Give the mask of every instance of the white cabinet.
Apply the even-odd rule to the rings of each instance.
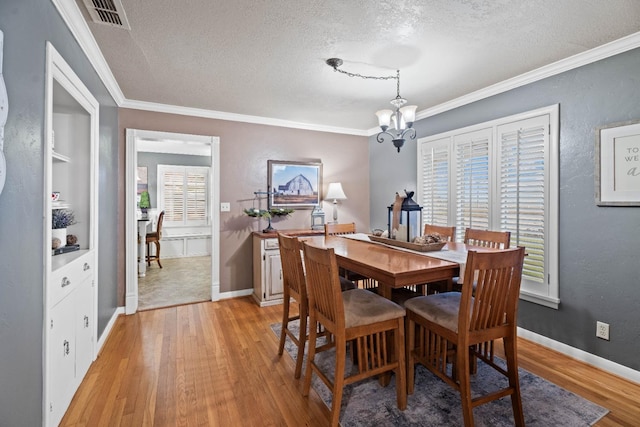
[[[47,48],[47,78],[45,170],[44,203],[44,226],[45,234],[44,263],[45,267],[43,284],[45,298],[44,317],[45,345],[44,362],[44,388],[43,413],[46,426],[57,426],[65,413],[71,400],[95,357],[97,336],[97,221],[98,119],[100,105],[49,42]],[[78,247],[69,252],[57,254],[52,250],[52,213],[60,209],[69,209],[73,211],[77,223],[68,227],[67,232],[76,236]],[[59,193],[59,200],[53,200],[53,192]]]
[[[254,234],[253,239],[253,273],[254,289],[253,296],[257,303],[262,307],[282,303],[283,293],[283,282],[279,248],[277,238],[264,238]]]
[[[258,304],[262,307],[272,305],[280,304],[283,300],[284,285],[278,241],[277,236],[272,233],[268,233],[254,232],[252,236],[253,252],[253,297]],[[290,236],[307,236],[320,235],[324,234],[324,230],[316,230],[292,229],[279,231]]]

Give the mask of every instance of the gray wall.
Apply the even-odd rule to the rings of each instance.
[[[43,364],[43,228],[43,188],[45,85],[45,42],[50,40],[100,103],[99,191],[99,216],[98,329],[100,334],[115,311],[117,298],[116,255],[118,229],[117,224],[118,114],[116,106],[50,0],[1,0],[0,5],[0,28],[4,33],[4,64],[3,71],[9,98],[9,115],[5,130],[4,152],[7,160],[7,180],[0,200],[0,333],[0,426],[36,426],[42,424]]]
[[[560,160],[559,275],[561,306],[556,310],[520,301],[519,326],[529,330],[636,370],[640,370],[640,315],[638,311],[640,304],[640,207],[597,207],[594,200],[595,188],[594,184],[596,127],[612,123],[640,119],[640,48],[632,51],[592,64],[420,121],[416,125],[418,138],[558,103],[560,107]],[[386,209],[397,189],[416,189],[416,142],[408,142],[398,156],[389,143],[380,144],[370,137],[371,205],[371,227],[383,227],[386,223]],[[595,337],[596,319],[611,324],[610,343]]]

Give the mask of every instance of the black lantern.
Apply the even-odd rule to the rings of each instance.
[[[403,200],[399,214],[400,215],[399,222],[400,225],[398,230],[393,230],[393,213],[394,203],[388,207],[388,227],[389,237],[408,242],[412,242],[414,238],[422,235],[422,207],[417,204],[412,198],[414,194],[414,191],[408,192],[405,190],[405,196]]]

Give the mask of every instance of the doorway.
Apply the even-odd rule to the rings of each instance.
[[[205,240],[210,257],[210,279],[210,300],[219,300],[219,212],[217,208],[219,204],[220,176],[219,137],[131,129],[127,129],[126,134],[127,157],[126,170],[126,286],[125,313],[132,314],[139,310],[140,294],[138,271],[138,204],[138,185],[137,172],[140,159],[150,153],[161,162],[170,163],[178,156],[196,156],[209,159],[210,171],[208,178],[208,205],[207,228],[209,232],[206,240],[200,239],[197,243],[202,245]],[[168,250],[179,245],[181,240],[188,241],[186,235],[180,235],[180,228],[176,227],[165,243]],[[180,262],[175,258],[162,259],[163,264]]]

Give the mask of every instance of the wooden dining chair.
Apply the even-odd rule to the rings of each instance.
[[[306,366],[303,390],[303,395],[308,397],[313,372],[325,383],[332,393],[331,418],[331,426],[338,425],[344,386],[369,377],[392,371],[396,374],[397,405],[400,410],[404,410],[407,404],[406,391],[404,340],[404,328],[405,310],[391,301],[371,292],[361,289],[354,289],[341,293],[336,257],[333,249],[318,248],[303,242],[305,268],[307,276],[310,324],[320,323],[334,338],[336,353],[333,381],[330,374],[322,371],[316,361],[316,328],[311,328],[310,332],[308,361]],[[354,347],[357,353],[357,372],[345,374],[347,342],[355,343]]]
[[[448,292],[410,299],[405,305],[407,312],[407,369],[409,394],[414,393],[415,363],[421,364],[459,392],[461,397],[464,426],[474,426],[473,407],[510,395],[516,426],[524,426],[524,422],[518,374],[516,321],[525,248],[520,247],[496,252],[483,252],[469,251],[466,264],[465,277],[477,277],[475,295],[472,280],[464,281],[461,292]],[[478,358],[508,378],[508,386],[484,396],[471,397],[470,370],[472,361]],[[492,349],[488,354],[488,347],[481,344],[503,338],[506,361],[506,369],[495,360]]]
[[[429,224],[425,224],[424,227],[423,235],[439,234],[440,236],[444,237],[446,241],[455,241],[455,237],[456,227],[454,226],[448,227],[450,226],[441,226]]]
[[[471,245],[499,249],[509,249],[510,245],[510,231],[496,231],[467,228],[465,230],[464,243]]]
[[[150,266],[152,261],[157,261],[159,267],[162,268],[160,260],[160,241],[162,237],[162,225],[165,212],[164,210],[159,214],[157,224],[156,231],[146,234],[146,238],[147,254],[146,258],[148,266]],[[151,243],[155,243],[155,254],[151,256],[150,247]]]
[[[328,223],[324,225],[325,236],[335,236],[352,234],[356,234],[356,225],[353,223]],[[355,283],[360,287],[375,291],[378,284],[373,280],[363,275],[340,268],[340,275]]]
[[[295,237],[278,233],[278,240],[282,271],[283,283],[283,310],[281,331],[278,352],[279,357],[283,355],[287,335],[297,347],[296,367],[294,373],[295,379],[300,378],[306,341],[308,340],[307,330],[308,312],[308,303],[306,281],[301,254],[302,248],[300,241]],[[344,278],[340,278],[341,290],[355,289],[355,285]],[[297,334],[289,328],[289,323],[299,319],[299,329]],[[298,304],[298,314],[291,315],[291,298]],[[320,336],[326,336],[326,332],[318,331]]]

